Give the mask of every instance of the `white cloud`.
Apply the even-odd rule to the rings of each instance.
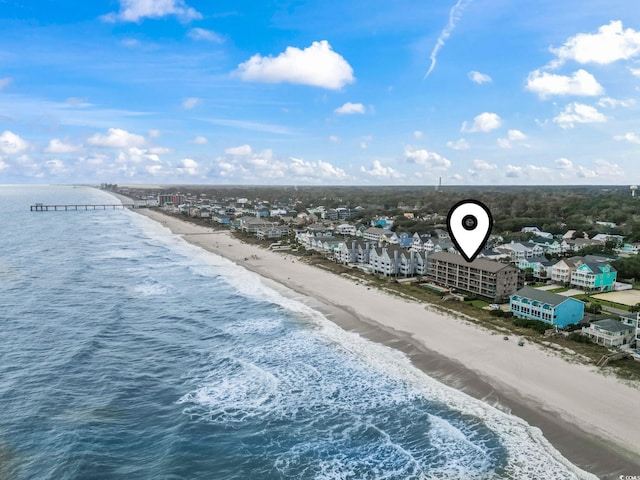
[[[618,135],[614,136],[614,139],[618,141],[626,141],[632,143],[640,144],[640,136],[633,132],[628,132],[623,135]]]
[[[497,169],[497,165],[478,159],[474,159],[476,160],[473,160],[474,167],[478,170],[485,171],[489,171]]]
[[[214,163],[212,173],[223,178],[227,181],[243,182],[261,180],[280,183],[324,183],[337,181],[341,182],[350,178],[343,169],[321,160],[317,161],[307,161],[303,159],[292,157],[285,159],[276,157],[269,148],[256,153],[248,144],[225,150],[225,157],[219,157]]]
[[[194,40],[202,40],[220,44],[224,42],[224,39],[221,35],[214,31],[201,28],[193,28],[188,32],[188,36]]]
[[[0,91],[1,91],[5,88],[12,82],[12,78],[8,77],[4,77],[6,78],[0,78]]]
[[[609,162],[610,161],[600,159],[595,161],[596,166],[595,171],[598,176],[620,177],[624,177],[624,172],[621,167],[617,164]]]
[[[596,172],[583,166],[579,166],[576,173],[579,178],[593,178],[598,176]]]
[[[47,153],[62,154],[71,153],[79,151],[82,147],[77,145],[73,145],[65,143],[63,141],[54,138],[50,141],[48,145],[44,151]]]
[[[159,138],[161,135],[161,131],[157,129],[152,129],[148,131],[148,133],[150,138]]]
[[[522,144],[523,141],[527,139],[527,135],[519,130],[512,129],[508,131],[507,138],[499,138],[497,141],[498,146],[502,148],[512,148],[514,142],[518,142]]]
[[[96,134],[88,138],[87,143],[93,146],[118,148],[139,147],[145,145],[145,138],[141,135],[129,133],[128,131],[121,129],[113,128],[109,128],[106,135],[100,134]]]
[[[404,152],[405,158],[409,163],[413,163],[424,166],[426,169],[443,170],[448,170],[451,166],[451,161],[435,152],[430,152],[425,149],[415,149],[410,146],[406,146]]]
[[[419,139],[423,137],[423,132],[418,130],[417,130],[413,132],[413,134],[414,138]]]
[[[448,141],[446,145],[450,148],[456,150],[466,150],[470,148],[470,146],[467,141],[463,138],[461,138],[455,141]]]
[[[469,79],[474,82],[479,84],[488,83],[492,82],[492,78],[488,75],[477,71],[470,71],[468,74]]]
[[[379,160],[374,160],[371,167],[367,168],[363,166],[360,167],[360,171],[365,174],[374,177],[381,179],[395,179],[402,178],[404,175],[399,172],[391,167],[384,167]]]
[[[608,97],[602,97],[598,102],[598,106],[603,107],[608,107],[612,108],[621,107],[626,108],[631,106],[636,103],[635,99],[630,98],[625,100],[621,100]]]
[[[188,158],[180,160],[176,169],[179,173],[185,173],[189,175],[194,176],[198,175],[200,166],[195,160]]]
[[[330,135],[328,138],[330,142],[335,143],[341,142],[340,141],[340,137],[335,135]]]
[[[182,104],[182,108],[186,110],[189,110],[194,108],[200,104],[202,100],[196,97],[188,97],[183,100]]]
[[[251,154],[252,153],[252,149],[249,145],[245,144],[237,147],[233,147],[225,149],[225,154],[229,155],[242,156],[246,156]]]
[[[128,48],[132,48],[137,47],[141,45],[141,43],[138,39],[132,38],[125,38],[127,39],[123,39],[120,43],[121,45]]]
[[[44,162],[44,167],[48,170],[49,174],[54,175],[59,175],[65,173],[67,170],[65,166],[64,162],[58,159],[49,160]]]
[[[188,21],[202,18],[202,15],[194,9],[190,7],[182,0],[120,0],[120,11],[117,13],[111,13],[103,16],[102,19],[109,22],[121,21],[126,22],[139,22],[144,18],[161,18],[167,16],[174,15],[184,21]]]
[[[238,66],[237,72],[242,80],[272,83],[280,83],[284,82],[307,85],[335,90],[339,90],[344,86],[354,82],[353,69],[345,59],[333,50],[327,40],[314,42],[308,47],[302,50],[295,47],[287,47],[285,51],[276,57],[263,57],[257,54]]]
[[[596,34],[580,33],[568,39],[561,47],[549,49],[558,57],[558,63],[562,63],[567,60],[573,60],[582,64],[592,63],[604,65],[620,60],[627,60],[636,56],[640,55],[640,33],[630,28],[624,29],[621,21],[612,21],[607,25],[602,25]]]
[[[145,171],[151,175],[154,176],[158,176],[163,174],[164,173],[164,169],[163,165],[160,165],[157,164],[153,165],[149,165],[145,167]]]
[[[502,125],[502,121],[498,114],[488,112],[484,112],[476,116],[472,126],[468,127],[466,120],[462,126],[461,131],[466,132],[489,132],[498,128]]]
[[[307,180],[337,180],[342,181],[348,178],[348,176],[344,170],[324,161],[311,162],[293,157],[289,159],[290,164],[286,166],[286,170],[295,178]]]
[[[435,67],[437,60],[437,56],[441,48],[445,45],[445,41],[448,39],[455,28],[457,22],[460,18],[464,9],[471,0],[457,0],[456,4],[450,9],[449,16],[449,20],[446,26],[441,32],[431,53],[430,56],[431,63],[429,68],[424,77],[426,79],[432,72]]]
[[[505,176],[511,178],[517,178],[522,176],[523,172],[523,167],[508,164],[505,171]]]
[[[558,169],[567,170],[571,169],[573,168],[573,164],[570,159],[564,158],[559,158],[555,160],[555,164],[556,164]]]
[[[548,73],[537,70],[530,73],[527,80],[526,88],[531,91],[537,94],[542,98],[546,98],[552,95],[563,95],[592,96],[601,95],[604,91],[603,87],[599,84],[593,75],[582,69],[581,69],[568,76]]]
[[[523,141],[527,139],[527,135],[522,132],[522,131],[516,129],[512,129],[508,131],[508,139],[511,141]]]
[[[161,161],[157,154],[152,153],[148,150],[135,147],[131,147],[127,149],[119,152],[116,162],[122,164],[145,164],[149,162],[158,163]]]
[[[148,149],[148,152],[155,155],[164,155],[168,154],[173,153],[174,150],[170,148],[166,147],[156,146],[157,147],[152,147]]]
[[[0,153],[8,155],[19,153],[25,151],[29,148],[29,143],[16,134],[10,131],[6,130],[0,136]]]
[[[554,122],[558,123],[561,128],[573,128],[576,123],[599,123],[606,122],[607,118],[594,107],[577,102],[573,102],[565,107],[564,111],[562,112],[553,119]]]
[[[190,143],[194,144],[198,144],[202,145],[204,144],[208,144],[208,140],[206,137],[202,136],[196,136],[196,137],[192,139]]]
[[[349,114],[365,114],[365,106],[361,103],[355,103],[347,102],[334,110],[335,113],[340,115]]]
[[[632,74],[633,75],[637,77],[640,77],[640,68],[635,68],[629,67],[629,70]]]

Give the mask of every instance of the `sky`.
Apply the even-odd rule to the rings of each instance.
[[[532,3],[509,0],[377,0],[357,1],[94,0],[87,2],[60,0],[0,0],[0,184],[51,183],[369,185],[458,185],[640,184],[640,9],[630,0],[538,0]]]

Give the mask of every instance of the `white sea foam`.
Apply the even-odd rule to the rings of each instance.
[[[147,233],[168,246],[174,251],[191,259],[202,275],[218,275],[243,295],[280,306],[311,321],[318,327],[312,334],[321,337],[384,375],[407,386],[403,394],[396,392],[398,403],[406,402],[411,397],[419,396],[447,407],[462,414],[478,418],[498,436],[510,459],[504,473],[507,478],[595,479],[596,477],[572,465],[545,439],[539,429],[529,425],[523,420],[440,383],[413,366],[406,355],[396,350],[367,340],[354,333],[344,331],[321,314],[300,302],[287,297],[264,284],[259,276],[219,256],[187,243],[156,222],[134,214]],[[301,403],[282,401],[282,394],[301,395],[305,406],[319,404],[332,396],[341,398],[340,409],[364,403],[375,408],[376,396],[385,395],[385,391],[376,391],[374,395],[363,398],[362,393],[366,388],[341,383],[339,379],[326,378],[311,365],[294,364],[288,365],[288,370],[269,374],[256,365],[244,365],[238,374],[225,378],[204,378],[196,389],[182,397],[178,402],[186,405],[185,413],[203,417],[233,419],[279,413],[284,417],[296,415]],[[467,454],[476,459],[483,457],[482,444],[470,440],[454,426],[443,420],[435,420],[432,424],[433,432],[432,440],[446,449],[460,449],[459,468],[448,463],[441,472],[434,472],[434,478],[448,477],[469,478],[470,471],[476,471],[479,478],[487,475],[483,465],[470,465],[463,460]],[[350,467],[341,463],[339,458],[322,462],[322,470],[315,478],[351,478]],[[278,469],[289,470],[288,466],[295,464],[296,451],[290,451],[291,458],[281,458],[276,465]],[[296,384],[316,385],[313,392],[296,392]],[[304,349],[304,337],[293,339],[296,349]],[[281,348],[292,348],[289,342]],[[300,381],[307,376],[310,382]]]
[[[133,287],[133,292],[137,295],[145,297],[152,296],[162,295],[166,295],[169,291],[167,287],[159,282],[151,278],[147,278],[141,283]]]

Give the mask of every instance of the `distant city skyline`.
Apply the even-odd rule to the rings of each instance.
[[[0,183],[291,184],[439,185],[489,185],[584,184],[629,185],[640,184],[640,10],[627,0],[539,0],[534,6],[501,0],[400,1],[340,2],[209,2],[202,0],[101,0],[85,3],[5,0],[0,5]]]

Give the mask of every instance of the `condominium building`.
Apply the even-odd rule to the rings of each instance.
[[[582,301],[550,292],[528,287],[524,287],[513,294],[510,299],[510,310],[516,317],[536,320],[560,327],[565,327],[570,324],[577,324],[584,317],[584,304]]]
[[[158,197],[158,202],[159,206],[163,207],[168,203],[174,206],[177,206],[185,203],[186,199],[185,195],[181,194],[159,194]]]
[[[498,262],[482,259],[477,259],[472,262],[467,262],[462,256],[447,252],[438,252],[429,255],[427,278],[432,283],[467,292],[490,299],[492,301],[500,303],[508,301],[510,297],[522,284],[522,277],[516,267]]]

